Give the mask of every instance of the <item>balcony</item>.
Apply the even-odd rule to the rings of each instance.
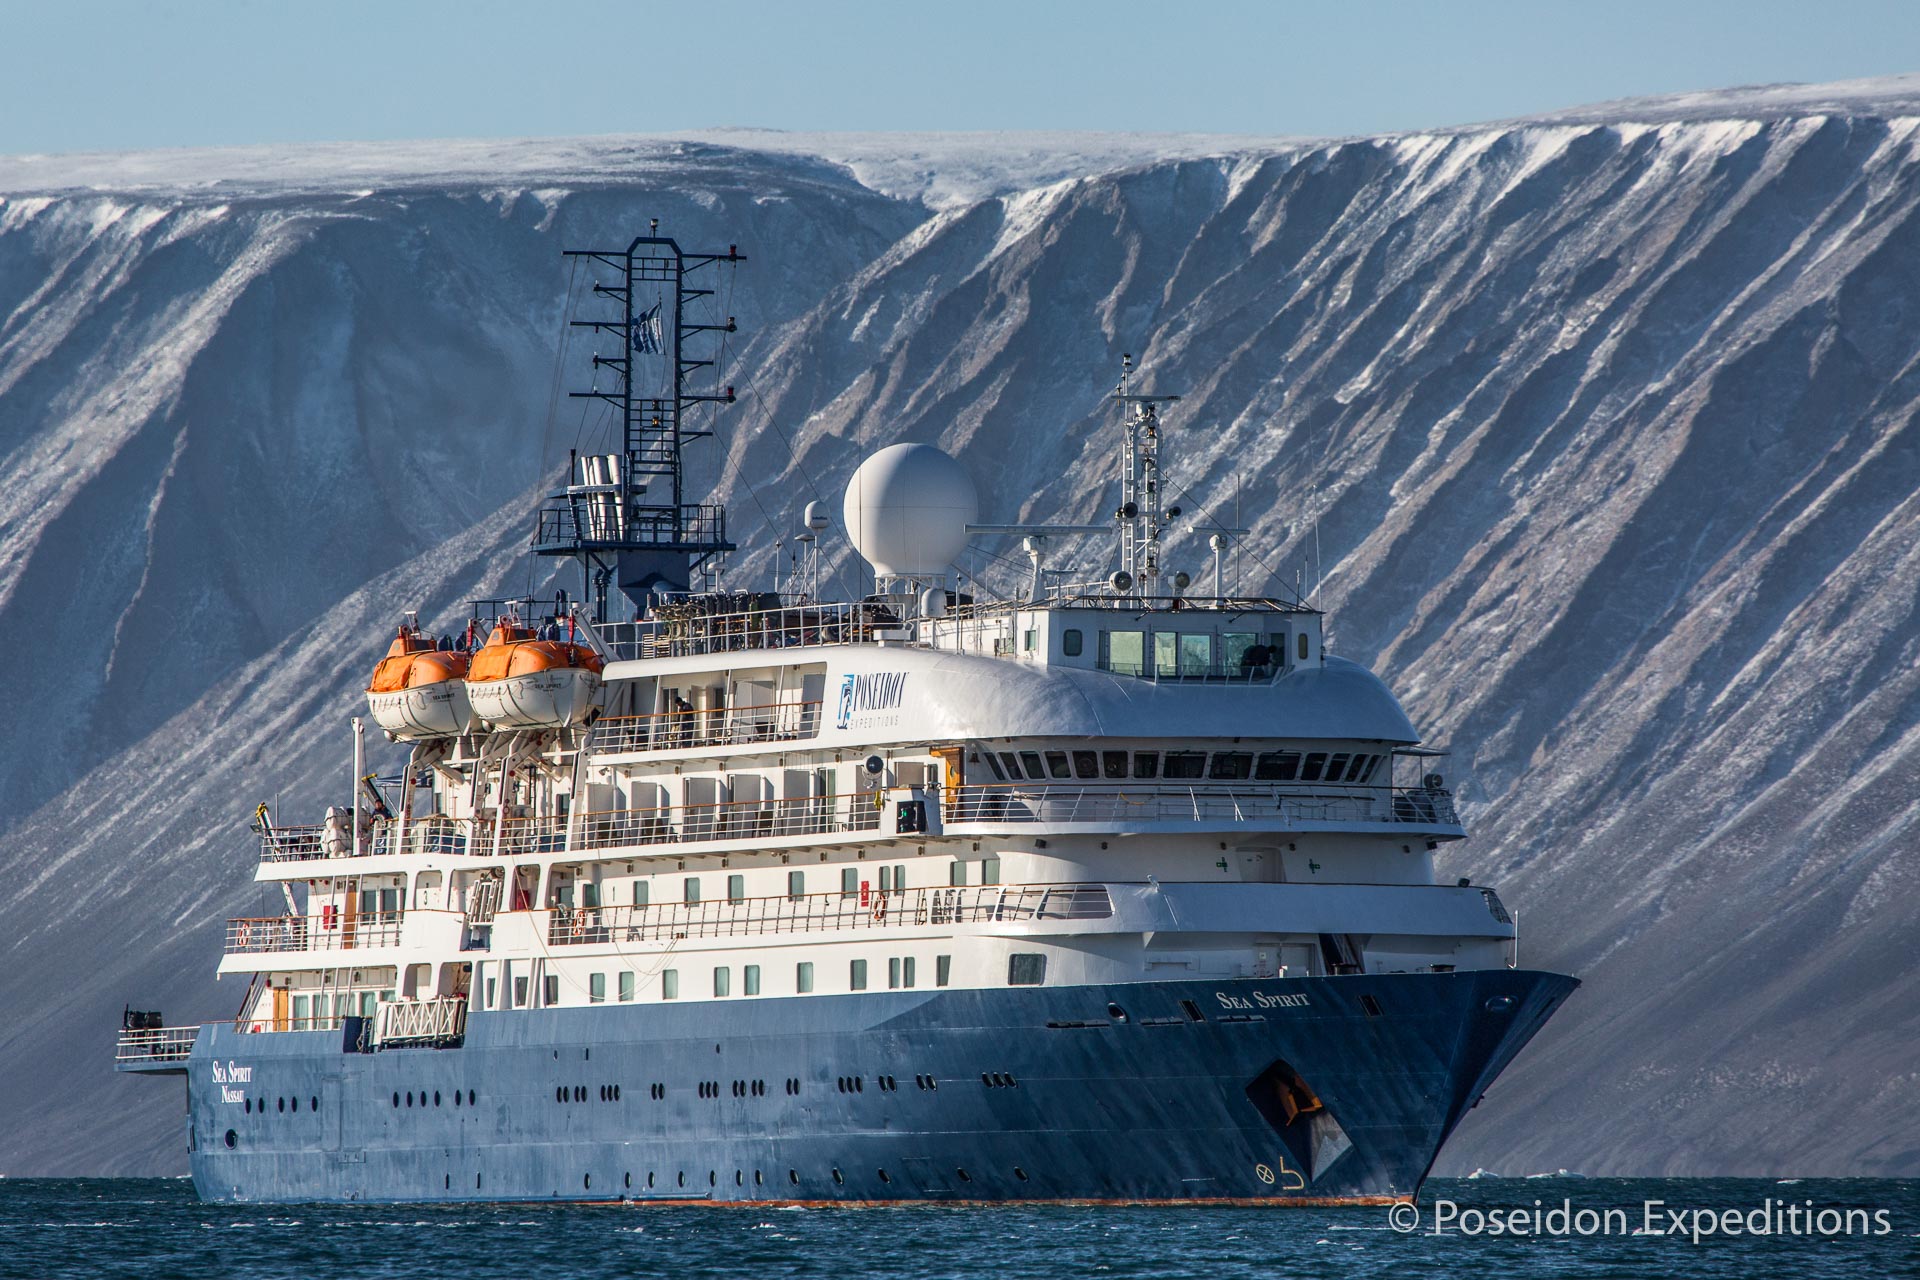
[[[821,702],[811,701],[705,710],[691,709],[637,716],[604,718],[595,723],[589,748],[597,755],[696,748],[749,746],[755,744],[785,742],[818,736]]]
[[[228,956],[391,947],[400,943],[403,912],[390,912],[328,917],[288,916],[229,919],[223,953]]]
[[[978,785],[952,789],[942,815],[945,824],[1017,825],[1032,824],[1059,825],[1087,824],[1120,829],[1151,824],[1375,824],[1396,823],[1458,827],[1459,821],[1451,793],[1445,790],[1357,786],[1328,791],[1283,786],[1251,787],[1245,785],[1220,787],[1117,783],[1109,785]]]
[[[925,888],[891,893],[832,892],[787,896],[548,910],[547,941],[549,946],[605,945],[763,934],[866,930],[1048,920],[1100,919],[1113,915],[1107,888],[1099,883]]]
[[[463,996],[449,996],[420,1000],[385,1002],[379,1005],[375,1043],[378,1048],[421,1046],[451,1047],[463,1042],[467,1013],[467,999]]]

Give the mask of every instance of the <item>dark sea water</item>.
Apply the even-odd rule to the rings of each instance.
[[[315,1277],[553,1280],[622,1276],[829,1277],[1191,1277],[1208,1280],[1254,1277],[1528,1278],[1535,1277],[1890,1277],[1920,1274],[1920,1180],[1634,1180],[1559,1178],[1436,1180],[1422,1194],[1418,1228],[1397,1233],[1383,1209],[938,1208],[842,1209],[347,1206],[245,1207],[200,1204],[187,1181],[168,1180],[0,1180],[0,1277],[70,1277]],[[1619,1210],[1607,1234],[1495,1235],[1471,1213],[1548,1211],[1564,1205],[1573,1212]],[[1792,1234],[1780,1215],[1809,1201],[1815,1210],[1854,1211],[1853,1230]],[[1696,1225],[1712,1215],[1717,1232],[1696,1242],[1655,1209],[1658,1235],[1646,1231],[1647,1201],[1661,1201]],[[1725,1235],[1722,1214],[1783,1225],[1771,1234]],[[1458,1213],[1444,1234],[1432,1234],[1436,1212]]]

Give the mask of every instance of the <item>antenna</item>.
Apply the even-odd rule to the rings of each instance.
[[[1122,487],[1121,502],[1115,513],[1120,537],[1120,572],[1142,597],[1151,597],[1160,574],[1160,533],[1166,523],[1179,517],[1178,507],[1163,512],[1159,506],[1162,489],[1158,456],[1160,433],[1159,405],[1178,402],[1179,395],[1145,395],[1132,392],[1133,362],[1130,354],[1122,354],[1122,377],[1112,399],[1125,407],[1121,461]],[[1116,588],[1126,595],[1128,588]]]
[[[620,411],[622,451],[603,455],[572,455],[566,489],[550,496],[540,511],[532,549],[539,555],[578,558],[596,622],[607,622],[608,585],[615,584],[639,612],[652,594],[688,590],[697,569],[735,547],[726,537],[724,507],[685,501],[682,450],[687,442],[712,435],[710,430],[688,430],[686,412],[704,403],[731,404],[735,398],[732,386],[704,394],[687,389],[687,376],[717,365],[717,356],[701,343],[736,331],[735,320],[703,324],[688,317],[689,303],[714,296],[716,289],[687,284],[687,276],[715,264],[746,260],[731,244],[724,252],[685,253],[674,239],[658,235],[658,219],[650,219],[648,235],[636,237],[625,250],[566,250],[566,255],[614,271],[615,283],[595,281],[591,293],[618,308],[611,317],[570,320],[570,325],[618,338],[618,354],[592,356],[596,382],[589,390],[569,392],[570,398],[599,399]],[[637,390],[636,365],[654,358],[664,363],[666,394],[644,395]],[[596,374],[605,367],[617,378],[614,390],[600,390]],[[643,290],[651,284],[658,296],[649,307]]]

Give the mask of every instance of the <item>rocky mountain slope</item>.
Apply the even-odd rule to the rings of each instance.
[[[625,167],[380,177],[309,163],[291,184],[114,183],[98,164],[83,191],[28,163],[0,175],[0,632],[23,658],[54,648],[62,673],[0,706],[11,751],[0,763],[0,859],[18,887],[0,905],[0,1071],[30,1082],[0,1152],[6,1172],[149,1171],[184,1167],[177,1103],[104,1069],[122,1000],[217,1017],[240,995],[210,982],[220,919],[259,903],[243,822],[261,798],[313,813],[340,789],[358,684],[395,609],[452,617],[466,596],[526,588],[529,485],[598,425],[550,402],[567,278],[559,247],[624,235],[652,215],[688,242],[738,243],[751,257],[729,306],[749,335],[729,360],[742,394],[701,466],[748,543],[733,576],[763,583],[808,497],[831,499],[867,450],[901,438],[940,442],[974,471],[988,519],[1088,520],[1107,504],[1113,433],[1100,403],[1124,350],[1144,359],[1152,386],[1185,392],[1175,477],[1197,509],[1253,529],[1230,572],[1247,589],[1303,583],[1331,613],[1335,648],[1380,670],[1452,760],[1476,833],[1445,870],[1495,884],[1520,913],[1524,962],[1579,973],[1588,984],[1468,1121],[1442,1170],[1815,1174],[1920,1170],[1915,949],[1920,517],[1920,86],[1907,82],[1641,104],[1425,135],[1151,154],[1081,146],[1114,168],[1057,179],[1028,147],[998,182],[974,139],[964,185],[863,186],[852,150],[648,145]],[[1016,572],[989,543],[972,568],[1005,587]],[[1202,533],[1173,555],[1199,578],[1208,569]],[[1099,572],[1105,548],[1080,548],[1058,567]]]

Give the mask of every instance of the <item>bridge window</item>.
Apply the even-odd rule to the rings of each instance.
[[[799,962],[796,967],[796,991],[802,994],[811,993],[814,989],[814,967],[813,962]]]
[[[1041,763],[1039,753],[1032,751],[1021,751],[1019,757],[1027,778],[1037,780],[1046,778],[1046,772]]]
[[[1014,753],[1008,751],[998,753],[998,758],[1004,766],[1007,776],[1013,780],[1019,780],[1024,776]]]
[[[1167,752],[1165,762],[1165,777],[1169,779],[1198,779],[1203,777],[1206,755],[1202,752]]]
[[[1152,779],[1159,776],[1159,753],[1154,751],[1134,752],[1133,763],[1133,776],[1137,779]]]
[[[1324,780],[1331,782],[1338,782],[1344,780],[1351,757],[1349,753],[1334,753],[1331,757],[1324,774]]]
[[[1105,666],[1109,671],[1129,675],[1141,675],[1145,673],[1145,632],[1137,630],[1115,630],[1102,634],[1106,652]]]
[[[1238,752],[1215,752],[1212,757],[1208,777],[1215,780],[1243,780],[1249,777],[1252,764],[1252,757],[1250,753]]]
[[[1348,771],[1346,781],[1351,782],[1365,782],[1372,773],[1374,764],[1378,757],[1373,755],[1356,754]]]
[[[1324,752],[1311,752],[1306,755],[1301,774],[1301,780],[1310,782],[1322,780],[1328,754]]]
[[[1014,953],[1009,957],[1008,984],[1015,986],[1034,986],[1044,984],[1046,968],[1046,955],[1037,953]]]
[[[1050,775],[1054,778],[1064,779],[1072,776],[1071,770],[1069,766],[1067,753],[1063,751],[1054,750],[1046,752],[1046,761]]]
[[[1155,674],[1161,676],[1177,676],[1179,672],[1179,649],[1180,637],[1178,633],[1170,632],[1156,632],[1153,636]]]
[[[1265,781],[1291,781],[1297,777],[1301,761],[1301,753],[1292,751],[1266,752],[1260,755],[1255,768],[1255,779]]]
[[[1062,651],[1065,656],[1076,657],[1082,655],[1084,646],[1083,633],[1078,629],[1069,629],[1064,630],[1062,634]]]
[[[1104,778],[1125,780],[1128,775],[1128,754],[1123,751],[1106,751],[1101,753],[1102,771]]]
[[[1093,779],[1099,777],[1099,762],[1097,753],[1089,750],[1077,750],[1071,753],[1075,776],[1082,779]]]
[[[1005,781],[1006,775],[995,752],[988,751],[980,753],[996,780]]]

